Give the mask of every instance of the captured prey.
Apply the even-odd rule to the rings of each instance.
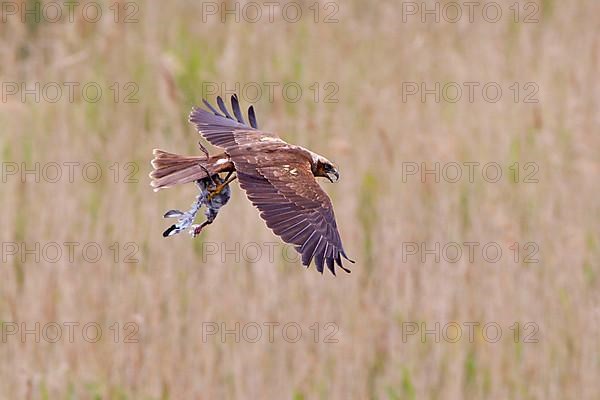
[[[195,201],[189,210],[185,212],[178,210],[171,210],[165,213],[164,218],[178,218],[178,221],[163,232],[163,237],[171,236],[189,228],[189,234],[193,237],[198,236],[204,227],[212,223],[217,216],[219,211],[229,200],[231,196],[231,191],[229,184],[237,178],[230,176],[234,173],[230,171],[223,180],[219,174],[211,174],[203,165],[199,164],[201,168],[205,171],[207,177],[194,181],[200,192]],[[203,205],[207,208],[204,213],[206,220],[201,224],[193,224],[196,216]],[[202,144],[199,143],[200,148],[206,155],[208,160],[208,153]]]

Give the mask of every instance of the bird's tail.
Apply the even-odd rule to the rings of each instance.
[[[149,175],[151,179],[151,185],[155,191],[177,185],[192,182],[207,177],[207,170],[211,175],[232,170],[234,165],[224,153],[219,155],[210,157],[202,156],[184,156],[168,152],[158,149],[154,149],[153,153],[154,157],[151,162],[153,170]]]

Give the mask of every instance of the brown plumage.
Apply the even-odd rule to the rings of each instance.
[[[234,171],[234,167],[228,156],[223,153],[219,155],[210,157],[202,156],[183,156],[157,149],[153,151],[154,158],[151,162],[154,169],[150,174],[151,179],[151,185],[155,191],[177,185],[196,181],[207,177],[206,170],[213,174]]]
[[[254,109],[250,106],[248,114],[250,125],[246,124],[241,113],[237,96],[233,95],[231,100],[234,117],[229,113],[222,99],[218,96],[217,103],[221,113],[204,100],[210,112],[200,108],[193,108],[189,118],[204,138],[212,144],[226,151],[218,156],[183,157],[157,149],[152,164],[155,169],[151,174],[153,187],[157,190],[178,184],[190,182],[206,177],[206,171],[213,174],[235,170],[241,186],[250,200],[260,211],[260,215],[270,229],[287,243],[293,244],[302,257],[302,265],[309,266],[313,258],[318,271],[322,273],[325,265],[335,274],[334,264],[349,272],[342,264],[342,256],[353,263],[346,255],[339,234],[331,201],[316,180],[317,176],[325,177],[332,182],[340,177],[337,170],[329,160],[302,147],[288,144],[277,135],[258,130]]]

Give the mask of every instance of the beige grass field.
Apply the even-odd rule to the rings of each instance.
[[[600,399],[600,37],[598,0],[476,2],[471,16],[465,3],[438,2],[439,23],[422,9],[435,10],[436,2],[367,1],[247,2],[154,1],[116,2],[103,0],[74,6],[71,19],[64,3],[3,1],[0,28],[0,160],[0,244],[0,399]],[[304,270],[291,250],[269,231],[235,182],[232,199],[205,233],[193,240],[186,233],[165,240],[160,234],[170,223],[161,217],[170,208],[187,209],[197,192],[193,184],[153,193],[148,178],[152,148],[197,155],[199,136],[186,120],[191,106],[238,89],[244,107],[254,103],[261,127],[324,155],[339,164],[342,179],[336,184],[320,181],[333,200],[344,247],[355,261],[351,274]],[[235,12],[222,16],[223,6]]]

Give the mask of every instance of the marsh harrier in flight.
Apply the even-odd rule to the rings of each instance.
[[[286,143],[278,135],[259,130],[253,106],[248,109],[248,123],[243,119],[237,95],[231,97],[232,116],[221,98],[217,97],[218,110],[204,100],[207,110],[194,107],[189,118],[203,138],[213,145],[222,148],[225,152],[213,156],[199,143],[204,156],[183,156],[155,149],[152,162],[151,183],[155,191],[180,184],[195,182],[201,193],[188,212],[172,210],[165,214],[165,218],[178,217],[178,222],[165,231],[163,236],[171,236],[191,226],[190,232],[194,237],[208,224],[212,223],[220,208],[229,200],[230,194],[229,184],[237,177],[248,198],[260,211],[260,215],[270,229],[284,241],[293,245],[301,255],[302,264],[308,268],[313,258],[318,271],[322,273],[325,265],[335,275],[335,264],[350,273],[342,264],[342,257],[353,263],[345,253],[337,226],[331,200],[316,181],[315,177],[324,177],[333,182],[339,180],[339,174],[334,164],[324,157],[302,147]],[[206,221],[200,225],[191,225],[202,204],[206,206]],[[219,174],[228,174],[223,179]]]

